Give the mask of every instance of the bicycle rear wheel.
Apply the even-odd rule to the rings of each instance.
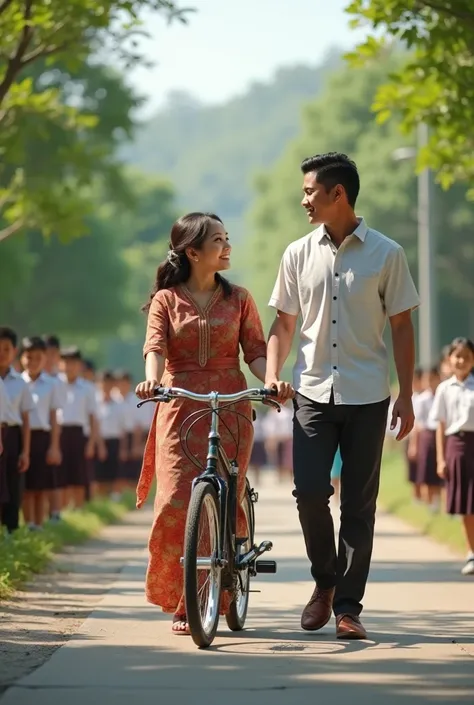
[[[248,566],[243,570],[235,571],[235,585],[233,598],[226,616],[227,626],[233,631],[240,631],[244,629],[248,608],[250,584],[250,567]],[[247,540],[240,545],[240,553],[244,554],[251,550],[254,543],[254,529],[255,525],[253,501],[252,502],[250,485],[247,479],[245,496],[242,505],[246,520],[245,534],[241,537]]]
[[[191,635],[195,644],[200,647],[208,647],[214,639],[218,627],[221,590],[221,569],[217,564],[219,549],[219,507],[215,487],[206,481],[197,485],[192,493],[187,515],[185,534],[184,567],[184,581],[186,612]]]

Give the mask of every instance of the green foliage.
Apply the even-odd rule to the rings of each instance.
[[[0,4],[0,34],[2,41],[0,61],[0,219],[3,223],[0,241],[23,228],[38,228],[45,236],[55,232],[65,239],[84,234],[86,217],[93,211],[90,187],[98,173],[102,175],[117,200],[121,198],[123,190],[115,160],[116,145],[130,136],[131,124],[128,111],[138,103],[113,73],[91,58],[100,53],[112,56],[124,66],[143,60],[136,48],[136,32],[143,33],[139,16],[144,9],[153,9],[184,21],[186,15],[170,0],[110,0],[104,3],[93,0],[47,0],[3,0]],[[38,158],[38,151],[49,155],[46,160]],[[118,114],[118,124],[109,129]],[[125,102],[120,101],[127,93]]]
[[[0,533],[0,599],[6,599],[35,573],[39,573],[51,561],[53,554],[65,545],[77,545],[97,535],[103,526],[119,521],[125,514],[135,506],[135,497],[127,492],[119,504],[107,499],[96,500],[85,505],[83,509],[64,513],[62,522],[57,524],[47,523],[42,532],[31,532],[24,525],[9,538],[5,533]]]
[[[445,189],[457,181],[464,180],[474,184],[474,139],[472,129],[474,117],[474,82],[472,78],[474,67],[474,0],[353,0],[346,9],[354,18],[353,25],[370,24],[377,36],[371,36],[348,56],[353,65],[360,65],[376,56],[395,38],[405,44],[409,50],[406,60],[379,88],[372,104],[382,122],[395,114],[401,117],[400,127],[407,134],[412,133],[416,123],[425,122],[430,128],[430,144],[419,153],[419,167],[427,165],[436,170],[438,180]]]
[[[242,218],[252,194],[251,178],[255,169],[269,166],[281,153],[289,139],[297,134],[301,104],[318,94],[324,73],[341,60],[333,53],[320,68],[301,66],[280,69],[270,84],[255,83],[245,94],[219,106],[203,106],[186,94],[175,93],[170,96],[168,106],[148,122],[137,134],[134,144],[122,152],[127,160],[148,172],[165,174],[175,183],[180,208],[187,210],[210,210],[219,214],[224,220],[233,240],[239,240],[242,234]]]
[[[423,534],[443,544],[460,553],[465,554],[466,544],[463,529],[458,517],[452,517],[443,513],[433,515],[428,506],[414,504],[411,487],[407,480],[405,460],[400,452],[393,450],[385,453],[382,466],[379,502],[383,509],[393,514],[417,529]]]
[[[414,144],[410,138],[402,140],[397,122],[392,121],[379,125],[374,121],[371,106],[374,95],[390,74],[397,71],[403,57],[387,54],[383,60],[372,60],[359,69],[346,67],[330,77],[322,94],[304,109],[300,135],[288,144],[280,159],[267,171],[259,174],[255,181],[256,197],[249,215],[250,230],[247,236],[245,250],[246,265],[245,281],[254,294],[268,328],[274,313],[267,306],[282,254],[288,244],[312,230],[300,205],[302,178],[299,166],[302,159],[312,154],[337,150],[349,154],[358,163],[362,186],[357,212],[364,215],[370,225],[401,243],[406,250],[415,279],[417,275],[417,187],[413,164],[408,161],[395,162],[393,156],[397,148]],[[468,331],[470,310],[473,293],[474,249],[472,245],[472,232],[474,228],[474,215],[465,200],[465,191],[459,186],[446,193],[438,189],[434,198],[435,209],[433,220],[436,232],[441,293],[441,333],[444,341]]]

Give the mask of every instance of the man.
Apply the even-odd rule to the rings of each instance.
[[[328,623],[333,609],[336,617],[337,638],[364,639],[367,635],[359,617],[370,565],[382,451],[390,396],[387,354],[382,336],[387,317],[390,321],[394,355],[399,381],[399,396],[393,408],[391,423],[393,429],[400,420],[397,440],[403,440],[413,428],[412,387],[415,351],[411,311],[420,305],[403,249],[396,243],[369,227],[354,211],[360,185],[356,164],[344,154],[330,153],[306,159],[302,164],[304,196],[302,202],[310,223],[321,225],[307,236],[290,244],[284,254],[270,304],[278,311],[269,335],[266,386],[275,386],[283,400],[291,396],[290,386],[278,378],[290,351],[299,315],[301,319],[299,352],[294,372],[295,399],[294,438],[294,493],[316,588],[302,615],[302,629],[316,631]],[[329,474],[339,445],[342,461],[341,527],[337,554],[329,500],[333,492]]]

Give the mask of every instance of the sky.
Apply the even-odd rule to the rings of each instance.
[[[152,113],[164,104],[168,93],[176,90],[189,92],[204,103],[218,104],[244,92],[251,83],[257,81],[268,81],[279,67],[303,63],[316,66],[332,46],[351,48],[363,35],[363,31],[350,29],[344,9],[350,0],[177,0],[178,5],[196,8],[196,12],[191,14],[187,25],[176,24],[168,25],[160,15],[145,15],[145,27],[151,38],[141,40],[140,47],[148,61],[153,61],[153,68],[138,68],[129,74],[128,80],[140,94],[148,97],[145,113]]]

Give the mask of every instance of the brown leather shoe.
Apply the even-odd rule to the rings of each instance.
[[[303,611],[301,619],[301,626],[304,630],[311,631],[317,631],[324,627],[329,621],[331,617],[333,600],[335,592],[335,588],[325,589],[321,589],[316,587],[310,600]]]
[[[341,639],[354,640],[367,638],[367,633],[358,616],[347,614],[336,615],[336,638]]]

